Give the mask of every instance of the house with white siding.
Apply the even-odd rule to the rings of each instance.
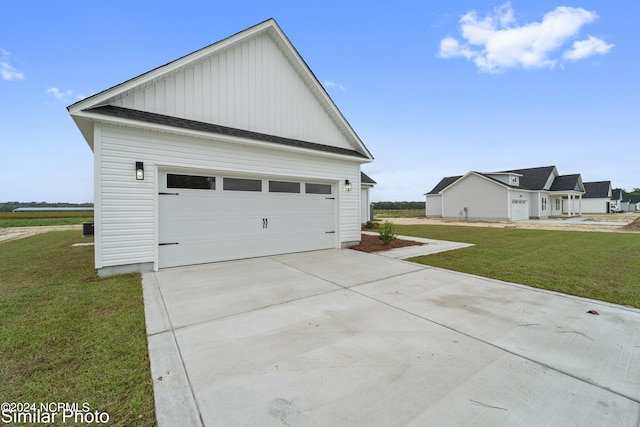
[[[581,176],[577,174],[571,175],[559,175],[556,166],[543,167],[484,173],[472,171],[460,176],[445,177],[426,194],[426,213],[428,217],[468,220],[511,221],[546,218],[565,215],[571,216],[581,214],[581,199],[585,191]]]
[[[601,213],[608,213],[610,212],[614,195],[610,181],[600,181],[596,182],[584,182],[585,192],[582,200],[584,213],[590,213],[594,214]],[[616,200],[613,204],[619,208],[619,203],[622,199],[619,191],[615,199]]]
[[[364,205],[373,182],[363,182],[360,166],[374,159],[277,23],[271,19],[69,106],[68,110],[94,154],[95,265],[101,275],[156,270],[161,268],[311,250],[346,247],[359,242]]]

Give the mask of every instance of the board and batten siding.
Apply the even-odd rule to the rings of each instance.
[[[492,182],[487,179],[471,174],[455,183],[446,190],[443,195],[443,217],[447,218],[468,219],[499,219],[501,220],[509,218],[507,189],[498,184]]]
[[[210,123],[257,132],[352,149],[353,147],[310,88],[301,77],[278,45],[267,32],[201,60],[123,96],[109,100],[107,104]]]
[[[337,208],[339,213],[339,242],[356,242],[360,240],[360,202],[359,198],[360,176],[359,164],[345,160],[309,155],[301,153],[164,133],[107,124],[96,124],[96,138],[95,151],[97,176],[96,189],[96,204],[101,212],[96,231],[96,268],[127,264],[155,262],[157,212],[156,199],[158,185],[155,181],[158,167],[180,168],[250,176],[304,178],[336,183]],[[135,179],[135,161],[144,161],[145,178],[142,182]],[[353,191],[344,191],[344,179],[351,180]]]

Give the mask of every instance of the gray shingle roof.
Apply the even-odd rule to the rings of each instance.
[[[617,200],[621,200],[622,198],[622,189],[612,189],[612,199]]]
[[[100,114],[144,122],[209,133],[245,138],[260,141],[295,147],[361,158],[368,158],[358,151],[321,144],[250,131],[181,118],[169,116],[121,107],[107,105],[84,110],[87,112]]]
[[[520,180],[520,188],[531,190],[543,190],[545,185],[556,166],[549,166],[547,167],[542,167],[523,169],[504,171],[501,173],[517,173],[521,175]]]
[[[586,193],[583,196],[583,198],[609,198],[610,181],[601,181],[599,182],[585,182],[584,185]]]
[[[580,191],[579,184],[580,174],[574,174],[572,175],[564,175],[555,177],[555,178],[550,189],[552,191],[570,191],[575,190]]]
[[[459,179],[463,177],[461,176],[455,176],[451,177],[446,177],[444,178],[429,192],[426,194],[437,194],[445,188],[447,187],[458,180]]]
[[[377,184],[375,181],[363,172],[361,172],[361,183],[368,184]]]

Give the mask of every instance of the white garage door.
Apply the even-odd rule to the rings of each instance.
[[[512,221],[525,220],[529,219],[528,208],[528,204],[526,200],[518,199],[512,201],[512,211],[511,213],[512,217]]]
[[[214,174],[207,175],[166,172],[159,172],[159,267],[170,267],[303,251],[331,248],[336,247],[336,206],[335,185],[301,180],[258,179]]]

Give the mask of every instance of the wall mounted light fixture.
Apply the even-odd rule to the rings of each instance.
[[[349,180],[347,180],[349,179],[345,180],[345,191],[351,191],[351,184]]]
[[[136,180],[144,180],[144,167],[143,162],[136,162]]]

